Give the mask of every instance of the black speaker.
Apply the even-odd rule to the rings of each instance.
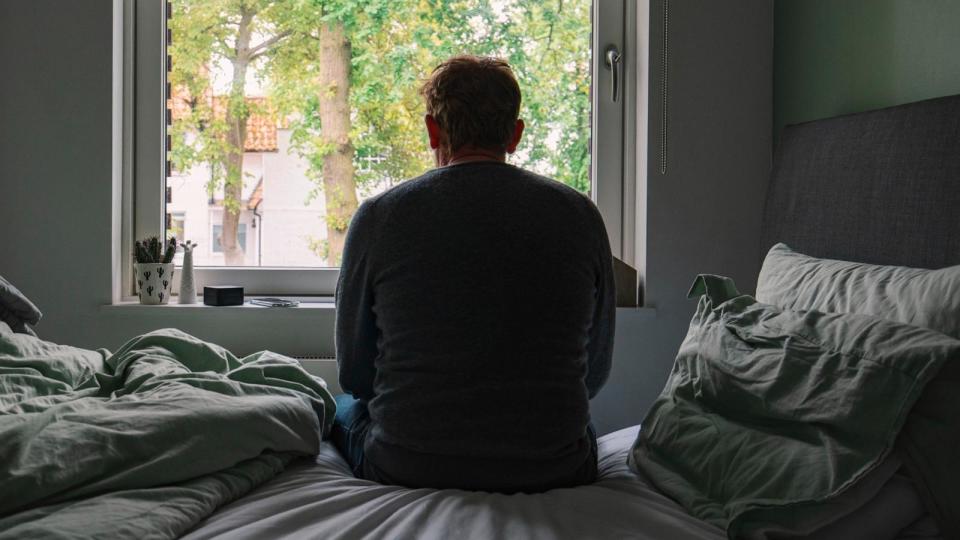
[[[203,296],[205,305],[212,306],[229,306],[242,305],[244,302],[244,292],[243,287],[235,286],[205,286]]]

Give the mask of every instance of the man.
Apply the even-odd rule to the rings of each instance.
[[[615,307],[611,252],[600,215],[591,200],[560,183],[504,163],[520,142],[525,123],[518,118],[521,98],[518,83],[505,61],[460,55],[439,65],[422,89],[427,111],[425,122],[437,168],[366,201],[355,214],[347,236],[337,294],[336,343],[341,387],[351,395],[339,396],[333,439],[358,477],[405,486],[512,492],[534,492],[592,482],[597,474],[596,436],[589,423],[588,400],[598,392],[610,372]]]

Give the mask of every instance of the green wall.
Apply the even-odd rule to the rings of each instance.
[[[784,125],[953,94],[960,94],[960,0],[776,0],[774,43],[774,132],[776,139]]]

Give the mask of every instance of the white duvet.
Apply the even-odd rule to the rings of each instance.
[[[314,463],[296,465],[240,500],[217,511],[184,537],[193,540],[217,538],[244,539],[314,538],[333,539],[651,539],[662,540],[725,539],[724,531],[688,515],[681,507],[652,488],[626,466],[626,455],[639,429],[632,426],[599,439],[599,479],[595,484],[531,495],[523,494],[508,495],[452,490],[414,489],[382,485],[353,477],[345,461],[329,443],[324,443]]]

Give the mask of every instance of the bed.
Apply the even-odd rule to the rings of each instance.
[[[935,268],[960,264],[960,224],[955,210],[960,207],[960,100],[959,96],[787,127],[777,154],[764,219],[763,252],[783,242],[810,256],[868,263]],[[627,538],[690,539],[726,537],[723,529],[694,517],[626,464],[640,426],[634,426],[600,438],[600,479],[595,485],[534,495],[499,495],[449,491],[415,490],[384,486],[352,478],[343,459],[327,444],[313,462],[298,465],[244,498],[216,512],[185,537],[189,539],[287,537],[376,538]],[[903,538],[942,538],[905,473],[900,472],[858,510],[809,538],[868,538],[893,537],[888,528],[896,526]]]
[[[411,489],[382,485],[354,478],[344,460],[330,444],[324,444],[315,460],[294,466],[248,496],[221,509],[183,538],[194,540],[206,539],[315,538],[346,539],[371,538],[476,539],[515,538],[551,540],[561,538],[603,539],[624,538],[649,539],[723,539],[723,531],[688,514],[678,505],[639,479],[627,466],[627,453],[636,436],[637,426],[603,436],[599,442],[599,480],[591,486],[553,490],[542,494],[502,495],[451,490]]]
[[[608,434],[599,440],[599,479],[596,484],[538,494],[509,495],[385,486],[354,478],[336,450],[319,436],[328,428],[331,397],[324,386],[299,371],[294,361],[269,354],[242,359],[173,330],[137,337],[113,355],[35,342],[0,322],[0,376],[5,384],[26,384],[42,375],[52,382],[31,386],[31,403],[0,400],[0,432],[16,434],[21,425],[11,414],[62,406],[53,387],[66,384],[123,402],[92,415],[71,401],[70,422],[103,428],[79,456],[101,456],[125,467],[121,475],[99,462],[79,468],[55,453],[76,444],[76,437],[53,441],[49,457],[25,450],[37,430],[0,440],[0,454],[21,470],[0,470],[0,538],[51,537],[320,538],[578,538],[717,539],[736,535],[753,538],[959,538],[952,528],[960,500],[943,486],[924,489],[915,476],[955,478],[958,468],[929,471],[907,470],[907,448],[892,452],[893,438],[877,442],[869,471],[887,471],[855,504],[809,535],[772,528],[732,534],[695,499],[684,499],[707,466],[683,477],[651,466],[649,447],[672,412],[662,404],[680,401],[671,390],[684,373],[678,367],[644,424]],[[839,261],[940,269],[960,262],[960,95],[788,127],[778,149],[764,216],[763,247],[793,269],[813,264],[854,272]],[[927,287],[922,295],[892,287],[889,280],[881,282],[884,296],[852,307],[836,302],[815,306],[823,311],[874,309],[865,315],[899,317],[940,331],[910,327],[909,338],[926,340],[914,359],[924,380],[942,396],[960,395],[960,369],[952,370],[957,379],[938,379],[960,347],[941,308],[927,318],[898,310],[935,289]],[[231,400],[206,402],[211,416],[155,423],[154,446],[145,448],[116,426],[130,427],[129,402],[154,404],[170,415],[168,400],[153,399],[167,391],[181,399],[198,399],[212,387]],[[760,335],[722,319],[738,309],[755,309],[722,278],[703,276],[692,291],[701,301],[676,365],[701,334],[697,323],[720,322],[724,338]],[[960,400],[922,401],[921,388],[903,387],[920,411],[955,427],[960,414]],[[894,323],[812,316],[795,309],[793,323],[858,325],[864,335],[878,330],[889,337]],[[956,269],[946,279],[936,273],[894,283],[937,281],[948,293],[936,295],[960,318],[960,288],[952,290]],[[949,431],[939,432],[932,463],[960,450],[960,440]],[[762,274],[758,294],[772,299],[789,288]],[[905,412],[895,412],[898,432],[911,427]],[[32,491],[58,481],[63,490],[34,495]],[[21,358],[10,358],[11,342],[22,344]],[[925,356],[940,357],[939,365],[925,365]],[[958,409],[929,411],[932,403]],[[105,369],[105,374],[90,383],[90,373]],[[269,416],[258,409],[264,403],[274,409]],[[850,280],[829,286],[847,290]],[[708,417],[707,411],[696,409],[694,417]],[[70,367],[78,357],[83,368]],[[823,505],[837,508],[833,498]]]

